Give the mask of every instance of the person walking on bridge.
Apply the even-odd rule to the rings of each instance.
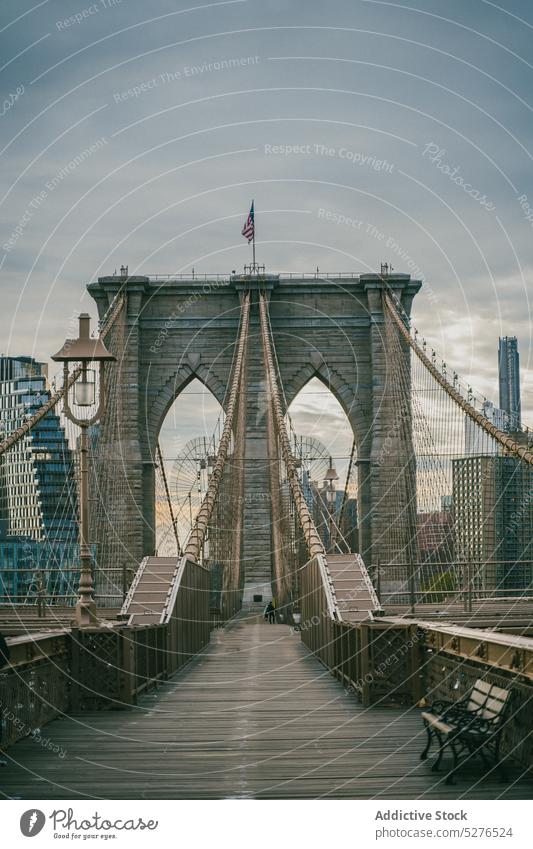
[[[264,617],[265,621],[269,620],[268,621],[270,625],[275,623],[275,613],[276,613],[274,605],[272,601],[270,601],[265,608]]]

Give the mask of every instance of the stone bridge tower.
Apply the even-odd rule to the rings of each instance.
[[[127,312],[123,352],[113,351],[119,360],[120,388],[117,399],[121,423],[120,461],[128,482],[128,497],[122,508],[127,514],[127,567],[133,571],[143,556],[155,552],[155,459],[158,434],[169,408],[193,378],[200,379],[224,407],[240,316],[240,295],[245,277],[222,276],[207,278],[102,277],[87,287],[97,304],[100,318],[122,286],[127,294]],[[384,440],[390,446],[396,432],[391,421],[395,414],[387,400],[390,383],[397,371],[387,362],[382,295],[385,285],[395,292],[407,314],[421,283],[402,273],[386,276],[371,274],[324,278],[268,275],[271,323],[287,405],[312,377],[318,377],[339,401],[351,425],[357,446],[358,480],[359,549],[367,565],[393,560],[388,539],[390,516],[402,507],[387,497],[388,485],[382,458]],[[252,359],[249,375],[251,389],[260,380],[260,363]],[[252,314],[251,333],[257,332]]]

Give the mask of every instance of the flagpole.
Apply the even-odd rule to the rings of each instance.
[[[253,271],[255,272],[256,268],[256,264],[255,241],[255,201],[253,198],[252,203],[252,204],[254,212],[253,229],[253,238],[252,242],[253,248]]]

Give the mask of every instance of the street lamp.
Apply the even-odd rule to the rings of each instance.
[[[63,363],[63,392],[64,412],[68,419],[80,427],[80,566],[79,597],[76,607],[76,622],[79,627],[96,624],[96,606],[94,598],[94,587],[89,535],[88,488],[88,428],[100,419],[104,411],[104,396],[103,389],[104,363],[116,360],[100,339],[90,337],[90,317],[86,312],[79,315],[79,339],[66,339],[62,348],[51,359]],[[88,368],[90,363],[99,363],[99,381],[100,389],[96,412],[85,417],[78,416],[71,410],[69,394],[71,376],[69,372],[70,362],[79,363],[79,372],[73,384],[73,401],[76,406],[82,408],[94,407],[96,400],[96,375],[94,370]]]
[[[336,495],[336,482],[339,478],[335,468],[334,468],[331,456],[329,459],[329,467],[326,473],[324,481],[324,485],[326,492],[326,496],[329,518],[329,547],[332,553],[334,553],[334,522],[333,517],[335,509]]]

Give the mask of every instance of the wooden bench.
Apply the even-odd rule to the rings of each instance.
[[[434,736],[437,740],[439,747],[438,757],[431,770],[438,771],[445,749],[449,746],[453,755],[453,765],[446,779],[446,784],[453,784],[458,767],[458,760],[460,752],[467,752],[467,759],[479,754],[485,766],[489,766],[486,755],[490,753],[503,781],[507,778],[500,758],[500,744],[505,716],[509,708],[511,691],[478,679],[467,696],[458,702],[436,701],[427,711],[421,712],[427,733],[427,743],[420,760],[426,760]]]

